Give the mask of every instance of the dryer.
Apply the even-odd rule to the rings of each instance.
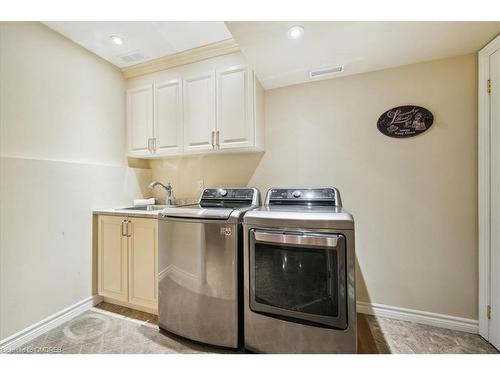
[[[247,212],[244,217],[244,298],[245,348],[251,351],[267,353],[357,353],[357,341],[355,276],[354,218],[343,209],[339,191],[332,187],[319,188],[273,188],[268,191],[265,206]]]

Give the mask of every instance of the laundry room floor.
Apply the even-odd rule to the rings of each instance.
[[[230,351],[217,350],[176,337],[167,336],[159,332],[157,326],[157,316],[103,302],[60,326],[56,327],[48,332],[19,348],[13,353],[37,353],[138,354],[200,353],[235,353]],[[413,323],[358,314],[358,352],[366,354],[388,354],[392,353],[421,354],[457,353],[462,354],[479,354],[498,353],[493,347],[478,335]]]

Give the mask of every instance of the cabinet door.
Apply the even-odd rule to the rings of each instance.
[[[153,85],[148,85],[132,89],[127,91],[127,120],[128,146],[129,156],[149,156],[152,143],[153,133]]]
[[[191,151],[211,150],[213,147],[213,137],[215,130],[215,100],[214,73],[212,72],[206,74],[184,79],[184,151]]]
[[[219,149],[234,148],[249,147],[254,145],[255,131],[253,116],[253,96],[252,73],[245,67],[234,67],[229,69],[217,71],[217,129],[216,142]]]
[[[157,309],[157,228],[158,219],[133,218],[129,218],[128,236],[129,262],[129,303],[155,309]]]
[[[161,155],[182,154],[183,133],[182,116],[182,98],[181,94],[182,88],[182,83],[180,79],[167,82],[161,83],[155,85],[155,120],[154,124],[155,150],[155,155]]]
[[[128,271],[127,237],[125,235],[126,218],[115,216],[100,216],[98,218],[98,289],[99,295],[126,302],[128,299],[128,279],[127,277]]]

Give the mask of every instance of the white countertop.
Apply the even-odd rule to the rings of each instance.
[[[153,210],[125,209],[125,205],[118,208],[114,208],[98,209],[93,210],[93,214],[98,215],[124,216],[133,217],[157,218],[162,209],[166,207],[173,207],[192,204],[197,202],[197,198],[189,198],[185,199],[178,199],[174,202],[177,204],[171,206],[167,206],[163,205],[163,207]],[[131,205],[127,207],[132,207]]]
[[[137,217],[153,218],[157,218],[162,209],[149,211],[143,210],[138,210],[118,208],[110,208],[108,209],[99,209],[93,210],[93,214],[98,215],[122,216]]]

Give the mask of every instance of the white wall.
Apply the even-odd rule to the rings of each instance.
[[[125,157],[125,82],[119,70],[39,23],[0,23],[0,287],[0,340],[5,338],[43,319],[92,295],[93,285],[92,209],[100,207],[110,207],[129,204],[133,198],[141,196],[151,176],[149,170],[129,169]]]
[[[211,186],[227,184],[257,186],[264,195],[272,186],[332,185],[339,188],[345,208],[353,213],[356,222],[357,282],[358,300],[468,318],[477,319],[477,96],[477,75],[476,58],[473,54],[458,57],[266,91],[266,153],[262,156],[221,156],[187,160],[150,161],[154,179],[178,181],[177,195],[182,196],[192,194],[197,179],[207,178],[207,170],[213,171],[209,176]],[[436,121],[427,133],[409,139],[392,139],[381,134],[376,127],[377,118],[386,110],[404,104],[422,105],[432,111]]]
[[[358,263],[358,300],[390,305],[468,318],[477,319],[477,279],[477,70],[475,54],[464,56],[331,80],[268,91],[266,97],[267,151],[249,183],[264,190],[276,185],[332,185],[339,188],[345,208],[353,213],[356,225],[356,248]],[[427,133],[408,139],[395,139],[384,136],[377,130],[376,121],[383,112],[393,107],[413,103],[427,108],[434,114],[435,123]]]

